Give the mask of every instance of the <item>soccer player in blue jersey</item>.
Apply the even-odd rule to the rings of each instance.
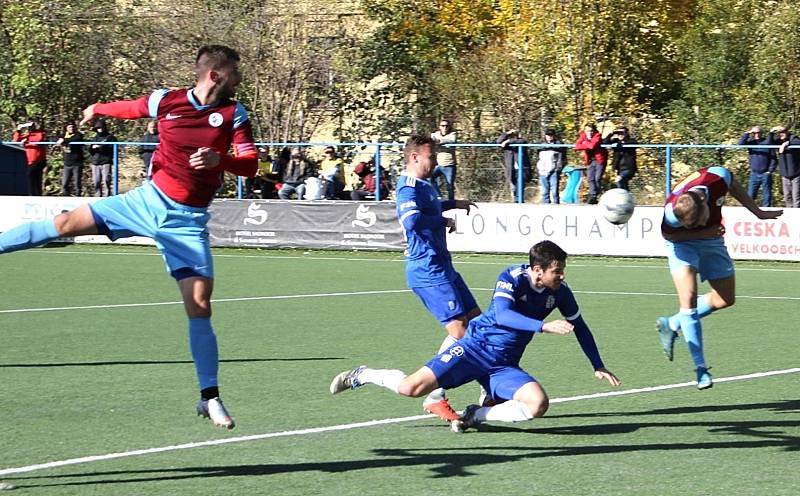
[[[428,136],[412,135],[407,141],[404,148],[405,170],[398,180],[396,191],[397,214],[407,241],[405,272],[408,286],[417,295],[428,310],[444,327],[447,334],[438,351],[442,352],[464,335],[469,321],[480,314],[480,309],[463,279],[454,268],[446,242],[446,232],[455,230],[455,221],[442,215],[442,211],[457,208],[468,211],[475,204],[467,200],[439,200],[437,192],[429,180],[436,166],[436,142]],[[423,402],[424,411],[436,414],[446,421],[453,421],[459,417],[450,405],[442,388],[436,388]]]
[[[725,246],[723,236],[725,232],[721,211],[727,192],[759,218],[765,220],[778,218],[783,210],[767,211],[760,209],[744,188],[725,167],[717,166],[699,169],[683,180],[675,187],[666,200],[661,229],[667,245],[669,267],[678,295],[680,310],[670,317],[659,317],[655,323],[663,349],[668,359],[672,362],[674,345],[680,330],[683,334],[695,366],[698,389],[708,389],[714,385],[704,355],[701,319],[713,312],[733,305],[735,301],[735,280],[734,265]],[[707,280],[711,288],[709,292],[698,298],[698,274],[702,280]]]
[[[567,334],[574,331],[581,348],[593,367],[595,377],[606,380],[615,387],[620,384],[619,379],[604,366],[592,334],[581,314],[573,293],[564,281],[567,253],[550,240],[537,243],[529,250],[529,264],[513,265],[499,275],[489,308],[479,317],[470,321],[466,336],[433,358],[424,366],[409,376],[399,370],[373,369],[363,366],[340,373],[331,382],[330,391],[335,394],[367,384],[376,384],[404,396],[419,397],[439,387],[449,389],[477,380],[486,390],[495,404],[491,406],[469,405],[460,418],[451,422],[452,429],[457,433],[487,421],[517,422],[543,416],[549,407],[549,398],[537,380],[519,367],[519,361],[527,346],[537,333]],[[543,321],[556,307],[566,320]]]
[[[218,346],[211,320],[211,301],[214,273],[207,226],[209,218],[208,207],[220,186],[225,171],[252,178],[257,171],[257,157],[249,119],[243,106],[232,99],[242,78],[239,69],[240,56],[234,49],[220,45],[206,45],[198,51],[195,66],[197,81],[192,89],[162,89],[134,100],[92,104],[83,111],[83,124],[102,116],[131,119],[148,117],[159,119],[160,141],[152,157],[151,180],[124,194],[105,198],[92,204],[85,204],[52,219],[23,224],[0,235],[0,255],[45,244],[58,238],[103,233],[113,240],[138,235],[152,238],[161,253],[168,271],[177,282],[188,319],[189,343],[200,388],[200,398],[196,409],[198,414],[211,420],[215,425],[231,429],[236,425],[219,397],[218,376]]]

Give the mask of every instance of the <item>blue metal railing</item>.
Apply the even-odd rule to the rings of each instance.
[[[381,177],[382,167],[381,158],[387,148],[402,148],[405,143],[395,142],[256,142],[257,147],[324,147],[328,146],[361,148],[372,147],[376,148],[373,154],[376,169],[375,178],[375,201],[381,201]],[[781,145],[744,145],[722,144],[656,144],[639,143],[623,146],[623,148],[656,148],[665,150],[665,197],[671,192],[673,149],[733,149],[768,148],[777,149]],[[570,150],[575,149],[572,143],[528,143],[512,145],[517,148],[516,153],[517,162],[516,203],[524,203],[524,165],[523,151],[528,148],[564,148]],[[109,145],[113,147],[112,177],[112,194],[119,194],[119,146],[155,147],[158,143],[144,143],[135,141],[98,142],[92,141],[71,142],[75,145],[90,145],[94,144]],[[456,148],[500,148],[497,143],[455,143],[442,146]],[[243,198],[244,191],[242,177],[237,177],[237,198]],[[42,142],[30,142],[31,145],[55,145],[56,141],[44,141]],[[21,146],[21,142],[0,141],[0,144]],[[616,148],[617,144],[601,145],[605,148]],[[792,146],[788,148],[800,148],[799,146]]]

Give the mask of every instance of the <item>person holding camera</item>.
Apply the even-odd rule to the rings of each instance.
[[[747,191],[748,195],[755,200],[760,188],[762,191],[762,198],[761,207],[767,207],[771,206],[772,196],[772,173],[776,170],[777,164],[775,150],[767,147],[754,148],[755,145],[764,145],[768,144],[769,136],[765,136],[760,126],[753,126],[749,131],[745,132],[739,140],[738,145],[752,146],[747,149],[750,172]]]
[[[19,142],[24,149],[26,155],[28,192],[28,196],[41,196],[43,192],[43,176],[47,167],[46,156],[47,146],[40,143],[46,140],[45,132],[40,128],[39,124],[36,120],[32,120],[19,125],[12,135],[12,141]]]
[[[619,126],[602,142],[605,144],[614,145],[612,163],[612,167],[616,175],[614,187],[629,190],[628,184],[630,180],[637,172],[637,153],[635,147],[629,146],[636,144],[636,140],[630,136],[627,126]]]

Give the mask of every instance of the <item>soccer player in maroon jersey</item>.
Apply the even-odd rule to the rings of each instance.
[[[669,266],[678,295],[680,311],[670,317],[659,317],[655,323],[664,352],[669,360],[673,360],[673,347],[679,330],[683,333],[695,366],[698,389],[707,389],[714,385],[704,357],[701,319],[712,312],[733,305],[735,298],[735,279],[734,266],[725,246],[723,236],[725,231],[721,211],[727,192],[761,220],[775,219],[782,214],[782,210],[761,210],[741,185],[725,167],[716,166],[699,169],[677,185],[666,200],[661,230],[667,244]],[[697,275],[709,283],[711,290],[706,294],[698,297]]]
[[[189,339],[201,393],[196,413],[210,419],[216,425],[232,429],[235,424],[219,397],[217,340],[210,322],[213,281],[213,266],[207,230],[209,215],[207,209],[226,172],[253,178],[257,171],[257,154],[247,113],[241,104],[232,99],[241,80],[238,52],[226,46],[211,45],[200,48],[196,58],[196,84],[192,89],[159,90],[135,100],[91,104],[83,112],[82,125],[102,116],[130,119],[141,118],[158,118],[161,140],[153,155],[150,180],[129,192],[84,205],[49,220],[24,224],[0,235],[0,254],[44,244],[57,238],[103,233],[113,240],[135,235],[151,237],[160,251],[170,274],[176,279],[189,320]]]

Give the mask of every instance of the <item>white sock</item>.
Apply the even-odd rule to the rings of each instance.
[[[510,400],[503,403],[489,407],[482,407],[477,410],[473,417],[477,423],[488,421],[515,422],[530,420],[533,418],[533,414],[528,406],[522,402],[514,400]]]
[[[399,383],[407,376],[403,371],[394,369],[375,369],[365,368],[358,374],[358,380],[363,384],[367,383],[377,385],[388,389],[398,394]]]

